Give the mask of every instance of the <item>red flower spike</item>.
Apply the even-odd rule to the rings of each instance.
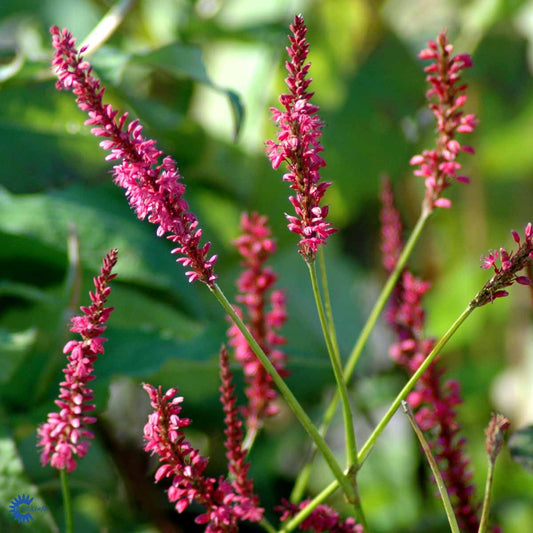
[[[458,383],[451,380],[443,381],[443,371],[438,367],[438,362],[434,361],[420,378],[407,400],[415,415],[416,420],[421,429],[429,433],[428,439],[448,490],[461,531],[477,533],[479,522],[477,511],[479,506],[473,502],[474,488],[470,480],[472,476],[464,449],[466,440],[459,438],[460,427],[454,407],[462,402]],[[415,372],[433,349],[435,340],[424,336],[425,315],[422,305],[422,298],[430,288],[430,284],[415,277],[408,270],[404,270],[391,296],[386,313],[386,320],[396,334],[397,340],[390,348],[390,357],[410,375]],[[395,206],[392,190],[389,183],[385,182],[381,196],[383,205],[381,214],[383,262],[388,273],[393,270],[403,247],[401,236],[402,228],[399,215]]]
[[[92,68],[88,62],[83,60],[75,45],[75,40],[66,29],[62,30],[54,26],[50,29],[53,39],[52,43],[56,51],[52,63],[58,77],[57,90],[70,89],[77,97],[78,107],[90,117],[84,124],[92,126],[91,132],[98,137],[106,137],[99,145],[110,153],[105,160],[118,161],[113,170],[115,183],[124,189],[130,205],[140,220],[146,219],[157,226],[157,235],[161,237],[166,234],[167,238],[178,245],[172,252],[182,255],[177,261],[191,269],[185,272],[190,282],[198,280],[212,286],[216,279],[214,271],[216,254],[208,258],[209,243],[200,247],[202,232],[195,217],[184,198],[185,187],[181,182],[181,175],[174,160],[168,156],[162,158],[163,154],[156,146],[156,141],[142,137],[142,127],[137,119],[127,124],[127,112],[117,118],[118,112],[102,101],[104,90],[97,78],[92,75]]]
[[[60,383],[59,399],[54,401],[61,411],[48,414],[47,422],[39,426],[37,432],[39,439],[38,445],[41,449],[41,463],[44,467],[49,462],[53,467],[71,472],[77,468],[76,456],[80,458],[85,457],[90,445],[90,440],[95,436],[86,427],[96,422],[96,418],[88,414],[95,409],[92,390],[87,384],[94,379],[94,364],[99,354],[104,354],[103,343],[106,339],[100,336],[106,329],[105,324],[113,309],[104,307],[111,290],[108,284],[116,275],[111,273],[117,261],[117,250],[113,249],[104,258],[100,276],[94,278],[95,292],[90,294],[92,305],[88,307],[80,307],[85,316],[73,317],[71,331],[80,334],[82,340],[69,340],[62,351],[67,355],[68,364],[64,370],[65,380]]]
[[[271,234],[267,217],[254,213],[250,215],[243,213],[241,220],[241,228],[242,234],[234,243],[243,259],[242,264],[244,269],[237,282],[239,293],[236,299],[244,308],[244,320],[251,333],[283,378],[288,375],[285,366],[286,355],[278,349],[287,341],[278,332],[287,319],[284,293],[279,290],[272,290],[278,276],[265,263],[276,250],[276,246]],[[228,331],[229,344],[234,350],[235,357],[243,367],[246,383],[245,393],[248,399],[248,405],[244,411],[248,427],[252,431],[256,431],[260,426],[264,418],[274,415],[279,411],[273,402],[278,396],[271,378],[253,352],[238,328],[234,324]]]
[[[430,41],[428,49],[423,50],[419,55],[419,59],[435,61],[423,70],[429,74],[426,79],[432,87],[426,94],[431,109],[437,121],[437,136],[435,148],[413,157],[409,163],[418,167],[413,173],[425,179],[426,192],[423,209],[429,214],[435,207],[446,208],[451,207],[451,201],[441,196],[443,192],[455,180],[466,184],[469,178],[456,174],[462,167],[455,159],[460,152],[474,153],[472,147],[460,144],[455,137],[457,133],[472,133],[478,124],[474,114],[465,115],[459,109],[465,104],[467,97],[465,93],[467,85],[458,85],[460,78],[460,71],[473,66],[469,55],[463,54],[452,57],[453,46],[449,44],[445,31],[439,34],[436,42]]]
[[[235,509],[238,502],[239,517],[243,520],[257,522],[262,519],[264,511],[259,505],[259,498],[254,492],[253,481],[248,478],[249,465],[246,461],[246,452],[242,447],[243,434],[242,423],[238,416],[238,411],[234,394],[233,376],[230,370],[229,360],[226,348],[223,346],[220,353],[221,401],[225,415],[224,421],[226,426],[225,432],[226,438],[225,445],[227,452],[228,468],[232,478],[231,484],[235,493],[232,499]]]
[[[282,161],[286,161],[289,172],[283,176],[283,180],[290,182],[290,188],[295,191],[295,196],[289,197],[297,216],[286,215],[289,222],[288,227],[290,231],[300,235],[299,252],[306,262],[314,262],[319,245],[325,244],[329,235],[337,231],[325,219],[328,212],[327,208],[319,205],[326,190],[331,184],[327,182],[321,182],[320,169],[325,166],[325,162],[319,154],[324,150],[320,142],[322,123],[317,115],[318,107],[310,103],[313,93],[307,92],[312,78],[306,78],[311,64],[306,62],[310,46],[306,41],[306,27],[302,15],[296,15],[290,29],[293,34],[288,36],[291,44],[287,49],[290,60],[285,63],[289,75],[286,80],[290,93],[280,95],[280,102],[285,110],[271,109],[273,119],[279,125],[278,142],[270,140],[266,142],[268,156],[274,169],[278,168]]]
[[[207,511],[195,519],[196,523],[207,524],[205,533],[238,533],[238,520],[259,521],[263,514],[248,497],[237,494],[232,484],[222,478],[218,480],[204,475],[209,460],[200,454],[185,438],[183,430],[191,424],[190,419],[181,417],[183,397],[177,396],[178,390],[174,387],[163,394],[161,388],[156,388],[148,384],[142,384],[149,396],[154,410],[144,428],[145,451],[158,455],[161,464],[155,475],[156,483],[165,478],[171,478],[172,482],[168,492],[169,501],[173,503],[180,514],[193,502],[203,505]],[[226,389],[228,383],[226,378]]]

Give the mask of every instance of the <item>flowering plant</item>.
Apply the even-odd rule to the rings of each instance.
[[[72,91],[90,129],[113,166],[113,181],[124,193],[137,218],[156,225],[155,235],[173,242],[170,252],[185,268],[186,279],[198,290],[214,296],[227,320],[227,340],[219,347],[220,394],[225,453],[223,473],[216,474],[211,460],[191,433],[196,417],[187,418],[187,396],[179,382],[167,388],[151,379],[141,385],[148,396],[149,412],[142,434],[146,463],[177,515],[159,520],[162,530],[179,521],[178,515],[194,513],[194,526],[211,533],[235,532],[250,527],[269,531],[361,532],[375,530],[376,515],[368,511],[363,483],[365,466],[395,413],[402,406],[424,452],[451,531],[498,531],[498,523],[489,516],[494,465],[511,422],[502,415],[494,415],[485,433],[489,467],[484,498],[477,494],[471,478],[473,470],[458,415],[462,400],[460,382],[445,378],[445,345],[474,311],[510,294],[509,286],[533,284],[527,271],[533,257],[533,229],[528,222],[522,235],[512,231],[516,250],[500,249],[483,258],[482,267],[495,271],[439,339],[428,336],[423,301],[432,284],[414,275],[408,261],[430,219],[452,208],[448,188],[470,180],[460,172],[464,153],[475,154],[464,135],[473,133],[479,123],[475,115],[464,110],[468,103],[463,71],[474,65],[467,54],[456,55],[444,30],[418,56],[427,63],[428,107],[435,117],[435,145],[410,158],[416,176],[425,178],[419,218],[406,241],[392,183],[384,178],[381,189],[381,252],[387,278],[350,352],[339,343],[326,270],[326,252],[336,232],[326,200],[332,182],[325,181],[327,154],[321,142],[324,126],[311,89],[308,30],[302,15],[296,15],[289,28],[286,92],[279,97],[281,108],[270,109],[277,132],[266,144],[266,153],[274,171],[285,167],[293,212],[286,214],[289,231],[297,235],[297,250],[308,275],[335,391],[321,415],[311,414],[296,394],[290,378],[290,337],[283,331],[288,318],[287,295],[273,266],[277,246],[267,217],[255,212],[241,214],[240,236],[234,241],[242,266],[234,302],[225,293],[227,274],[210,251],[211,243],[204,238],[201,222],[188,201],[183,177],[174,159],[146,134],[139,119],[131,120],[107,101],[103,85],[88,59],[92,43],[79,47],[68,29],[51,28],[57,89]],[[106,423],[86,414],[95,409],[93,391],[88,388],[105,341],[101,336],[112,309],[105,307],[118,254],[114,248],[104,259],[100,277],[95,278],[90,307],[81,307],[84,316],[74,318],[71,330],[83,338],[67,342],[63,353],[69,354],[57,405],[61,412],[51,414],[37,429],[41,463],[61,471],[66,531],[75,531],[67,474],[73,474],[95,436],[86,426],[94,423],[111,447],[120,447]],[[350,386],[368,341],[382,311],[393,336],[389,351],[391,360],[405,372],[403,388],[399,386],[385,411],[372,421],[367,435],[359,431],[353,391]],[[291,493],[273,503],[263,496],[254,454],[270,423],[283,416],[292,416],[310,437],[307,453],[302,455]],[[336,451],[326,435],[339,403],[342,413],[343,453]],[[314,475],[318,460],[330,473],[329,483],[317,484]],[[244,376],[244,395],[239,396],[233,381],[236,372]],[[135,341],[130,344],[132,362],[140,348]],[[330,498],[336,493],[343,496],[339,503]]]

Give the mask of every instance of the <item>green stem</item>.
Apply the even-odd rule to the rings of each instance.
[[[489,459],[488,464],[488,469],[487,478],[485,486],[485,492],[484,496],[482,512],[478,533],[485,533],[487,529],[489,517],[492,495],[493,478],[494,476],[495,463]]]
[[[326,269],[325,255],[323,246],[321,246],[318,251],[318,255],[320,274],[320,278],[322,290],[324,297],[324,304],[327,322],[334,351],[338,358],[340,353],[337,340],[337,336],[334,323],[328,280]]]
[[[355,344],[344,368],[344,381],[348,383],[374,326],[399,278],[413,249],[417,242],[427,221],[431,214],[423,210],[399,258],[395,268],[390,275],[377,300]],[[317,451],[315,447],[310,454],[310,459],[301,470],[296,480],[291,496],[291,502],[297,502],[302,498],[310,476],[313,461]],[[336,410],[339,399],[338,391],[336,391],[325,412],[319,429],[321,436],[325,435]]]
[[[321,297],[318,286],[315,265],[307,263],[311,279],[312,286],[316,304],[324,337],[334,373],[337,386],[337,390],[340,395],[341,399],[344,422],[347,462],[348,468],[354,467],[357,468],[357,450],[353,422],[353,417],[348,396],[347,386],[343,378],[343,372],[339,354],[335,352],[330,335],[330,329],[328,326]]]
[[[417,423],[413,414],[406,401],[402,400],[401,405],[403,410],[407,416],[412,427],[419,440],[428,461],[437,485],[445,510],[452,533],[460,533],[460,531],[446,487],[436,461],[431,451],[431,449],[423,433]]]
[[[361,332],[357,341],[352,350],[344,369],[344,380],[349,381],[368,339],[376,323],[406,264],[413,250],[430,215],[423,210],[403,250],[393,271],[390,275],[375,304]],[[336,403],[339,399],[333,398],[332,403]]]
[[[96,52],[110,37],[121,23],[127,13],[133,5],[136,0],[123,0],[112,7],[94,28],[81,44],[79,48],[87,47],[87,52],[83,55],[87,56]]]
[[[64,507],[65,525],[65,529],[66,533],[74,533],[73,522],[71,502],[70,493],[68,484],[67,473],[65,469],[60,469],[60,475],[62,491]]]
[[[248,429],[242,444],[242,449],[245,450],[247,455],[249,454],[253,445],[258,434],[259,429],[256,425],[253,429]]]
[[[310,476],[312,470],[314,458],[315,458],[317,450],[316,446],[313,446],[309,453],[309,457],[297,476],[295,483],[291,492],[290,499],[291,503],[297,503],[301,501],[305,492]],[[324,434],[321,430],[321,434],[324,435]]]
[[[468,306],[456,320],[445,334],[439,341],[421,365],[398,394],[388,411],[383,417],[359,452],[358,457],[358,461],[359,467],[361,467],[380,434],[381,434],[400,405],[415,385],[420,377],[435,358],[458,328],[466,319],[474,309]],[[337,480],[327,487],[333,491],[338,487]]]
[[[364,462],[377,439],[389,422],[400,405],[402,400],[406,398],[408,394],[414,387],[417,381],[429,366],[455,332],[471,313],[475,309],[468,306],[455,321],[452,325],[431,351],[420,366],[405,385],[392,403],[390,407],[359,452],[358,458],[360,466]]]
[[[211,291],[243,335],[251,348],[273,380],[275,384],[291,409],[320,451],[324,457],[334,476],[342,488],[348,500],[353,503],[356,499],[356,492],[349,478],[344,474],[333,453],[285,382],[281,377],[268,357],[261,348],[251,334],[217,284],[208,286]]]
[[[260,521],[260,525],[269,533],[277,533],[276,529],[272,526],[266,518],[264,518]]]

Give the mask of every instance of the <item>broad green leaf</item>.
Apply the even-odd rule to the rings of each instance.
[[[109,340],[106,345],[106,353],[98,361],[95,367],[97,375],[102,379],[109,379],[116,376],[142,377],[157,372],[167,360],[174,359],[181,361],[205,361],[217,354],[224,339],[224,331],[216,327],[207,326],[198,330],[198,334],[188,341],[180,342],[154,331],[145,331],[137,329],[128,329],[111,325],[106,332],[106,336]]]
[[[10,332],[0,329],[0,368],[2,369],[0,373],[0,384],[8,382],[11,378],[13,374],[24,362],[25,357],[35,342],[37,331],[34,329],[18,332]]]
[[[24,472],[23,464],[16,448],[14,440],[4,426],[0,423],[0,530],[5,532],[14,531],[22,531],[22,527],[18,528],[13,516],[9,513],[10,503],[19,496],[27,495],[33,498],[31,505],[42,510],[30,512],[33,519],[29,522],[31,531],[42,533],[59,531],[50,512],[35,486]]]
[[[188,78],[206,85],[217,91],[224,93],[227,97],[234,117],[235,125],[235,137],[238,136],[244,115],[244,109],[239,96],[234,92],[217,86],[211,79],[206,70],[201,50],[196,46],[174,43],[149,52],[132,54],[130,62],[133,64],[143,65],[162,70],[166,73],[177,78]]]
[[[109,186],[94,188],[75,185],[69,188],[45,194],[23,195],[14,196],[5,191],[0,191],[0,230],[10,234],[29,237],[66,253],[69,224],[74,223],[79,234],[82,262],[93,271],[99,269],[103,255],[112,248],[119,248],[119,261],[117,269],[121,280],[149,284],[154,288],[163,289],[174,286],[180,287],[180,296],[186,296],[190,292],[181,265],[175,265],[165,240],[156,238],[153,226],[140,223],[128,208],[127,203],[118,190]]]

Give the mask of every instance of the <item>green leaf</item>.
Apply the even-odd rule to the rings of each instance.
[[[121,281],[131,281],[162,290],[177,286],[181,298],[187,297],[191,292],[184,276],[169,254],[169,247],[165,240],[155,238],[153,226],[140,223],[129,209],[119,190],[109,185],[96,188],[90,188],[77,184],[69,188],[44,194],[12,195],[0,189],[0,230],[8,234],[27,237],[66,253],[69,223],[74,222],[79,235],[82,260],[85,266],[93,271],[99,269],[103,255],[111,248],[119,248],[119,261],[117,269]]]
[[[2,371],[0,374],[0,384],[8,382],[16,370],[20,367],[36,339],[36,329],[27,329],[29,330],[18,332],[9,332],[4,330],[0,330],[0,367]]]
[[[9,505],[14,498],[21,495],[28,495],[34,498],[31,505],[42,510],[31,512],[33,519],[30,527],[31,531],[42,532],[59,531],[50,512],[46,507],[45,503],[38,493],[36,487],[30,481],[24,471],[23,464],[16,448],[15,443],[5,428],[0,423],[0,530],[6,532],[19,530],[14,519],[9,513]]]
[[[191,45],[186,45],[175,43],[168,45],[155,50],[144,53],[136,53],[131,56],[130,62],[137,65],[142,65],[162,70],[165,73],[178,79],[190,79],[208,86],[213,89],[226,95],[230,105],[234,119],[235,125],[234,131],[237,138],[244,118],[244,109],[239,95],[233,91],[219,87],[211,79],[206,70],[202,52],[199,48]]]
[[[210,326],[199,329],[197,334],[191,340],[180,342],[162,335],[157,332],[110,326],[105,335],[110,340],[106,345],[106,353],[98,361],[95,366],[97,375],[102,379],[108,379],[118,376],[142,377],[157,372],[167,360],[172,359],[179,360],[181,365],[183,361],[205,361],[217,354],[224,337],[224,331],[215,326]]]
[[[514,432],[510,438],[508,444],[512,458],[526,469],[533,473],[533,424],[532,424]]]

